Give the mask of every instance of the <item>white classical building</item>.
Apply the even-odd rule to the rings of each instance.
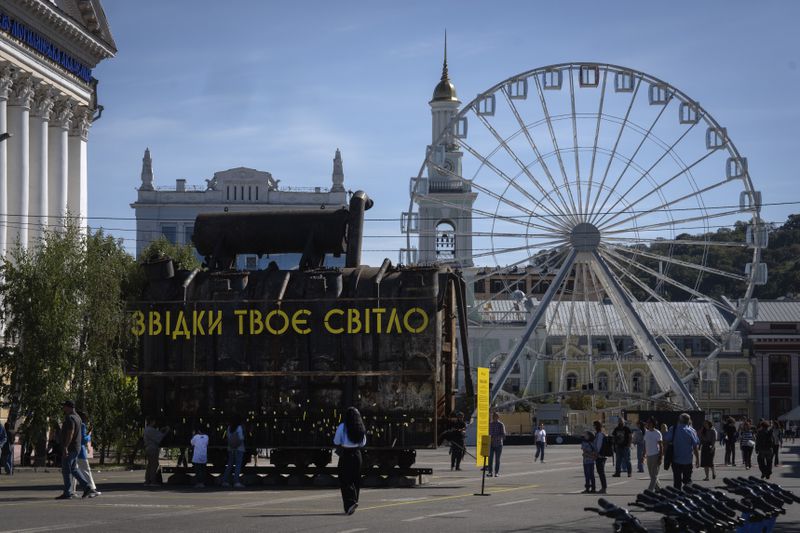
[[[87,163],[88,128],[102,110],[97,101],[97,80],[92,77],[92,70],[101,60],[115,56],[116,49],[100,0],[3,0],[0,4],[0,134],[5,138],[0,143],[0,256],[17,240],[25,247],[41,236],[45,228],[53,228],[63,224],[66,214],[77,217],[85,225],[88,180]]]
[[[347,206],[348,194],[344,186],[344,176],[341,152],[336,149],[330,187],[293,187],[279,186],[279,182],[268,172],[242,167],[216,172],[203,187],[187,186],[186,179],[176,179],[174,186],[156,186],[150,150],[145,149],[137,200],[130,206],[135,210],[137,243],[137,258],[151,242],[163,236],[173,243],[191,245],[195,218],[199,213],[244,211],[255,212],[290,210],[303,210],[336,209]],[[237,268],[250,270],[264,268],[270,261],[274,261],[282,268],[296,268],[299,261],[299,254],[283,254],[270,256],[241,256],[237,258]],[[331,266],[339,265],[334,257]]]

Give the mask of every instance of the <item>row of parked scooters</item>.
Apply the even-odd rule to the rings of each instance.
[[[800,497],[776,484],[750,476],[723,479],[725,492],[692,484],[686,485],[682,491],[669,486],[655,491],[646,490],[628,505],[662,515],[663,530],[667,533],[706,533],[729,532],[745,533],[756,532],[762,533],[772,531],[778,517],[786,512],[784,505],[800,502]],[[586,510],[614,519],[614,531],[621,533],[645,533],[649,531],[631,512],[600,497],[598,501],[599,508],[586,506]],[[738,496],[736,499],[728,493]]]

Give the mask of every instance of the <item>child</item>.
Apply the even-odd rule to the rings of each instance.
[[[595,493],[596,491],[594,472],[595,461],[597,454],[593,446],[594,436],[591,431],[585,431],[581,445],[585,482],[585,490],[581,493]]]
[[[208,441],[208,437],[202,428],[197,428],[190,442],[193,447],[192,461],[195,471],[195,488],[201,488],[205,487],[205,478],[207,458]]]

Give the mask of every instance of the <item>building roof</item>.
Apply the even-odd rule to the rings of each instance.
[[[751,323],[756,322],[792,322],[790,323],[800,322],[800,301],[794,300],[774,300],[770,301],[758,300],[756,307],[756,317],[747,321]]]
[[[107,18],[102,7],[100,0],[48,0],[54,4],[65,14],[77,22],[91,33],[102,40],[116,51],[116,44],[111,33]]]
[[[730,327],[720,311],[710,302],[635,302],[634,306],[649,330],[656,335],[661,334],[673,337],[707,336],[718,337]],[[544,322],[549,336],[566,336],[568,329],[571,335],[582,336],[589,334],[596,336],[606,336],[610,334],[615,337],[630,336],[629,331],[615,306],[594,301],[586,302],[562,301],[548,305]],[[474,309],[483,321],[498,323],[524,323],[527,319],[527,314],[524,310],[524,304],[511,300],[476,300]]]

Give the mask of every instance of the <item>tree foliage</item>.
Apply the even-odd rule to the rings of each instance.
[[[664,274],[687,288],[682,288],[670,283],[659,283],[657,277],[632,266],[627,267],[631,277],[623,277],[623,282],[637,299],[646,300],[653,296],[631,279],[636,277],[668,301],[686,301],[695,297],[690,290],[715,298],[722,296],[736,298],[743,295],[746,288],[745,283],[732,278],[706,272],[666,261],[662,261],[661,267]],[[791,215],[783,226],[771,228],[768,247],[762,250],[761,261],[767,264],[769,274],[767,284],[755,287],[753,296],[762,299],[773,299],[788,295],[800,295],[800,215]],[[753,261],[753,249],[741,246],[704,246],[660,243],[656,241],[649,246],[632,247],[630,254],[637,248],[647,253],[670,257],[674,260],[703,265],[726,272],[744,274],[746,264]],[[744,243],[748,224],[738,221],[733,228],[721,228],[716,231],[697,235],[683,234],[677,236],[676,240],[710,241]],[[655,272],[659,270],[659,261],[639,255],[637,262]]]
[[[193,246],[187,245],[173,244],[162,235],[160,238],[150,242],[141,255],[140,260],[144,262],[152,262],[168,258],[172,259],[176,269],[181,269],[190,270],[200,267],[200,263],[197,258]]]
[[[0,287],[5,340],[5,346],[0,355],[0,392],[2,396],[16,398],[23,433],[33,437],[44,435],[51,424],[61,418],[61,404],[65,398],[73,398],[79,407],[86,411],[94,423],[95,441],[108,446],[130,439],[138,424],[138,404],[135,381],[123,373],[123,357],[131,340],[127,333],[128,323],[125,306],[126,299],[138,289],[138,269],[134,259],[123,250],[121,242],[100,231],[87,235],[76,225],[68,223],[63,229],[46,233],[42,240],[27,248],[17,245],[10,250],[2,265],[2,283]]]

